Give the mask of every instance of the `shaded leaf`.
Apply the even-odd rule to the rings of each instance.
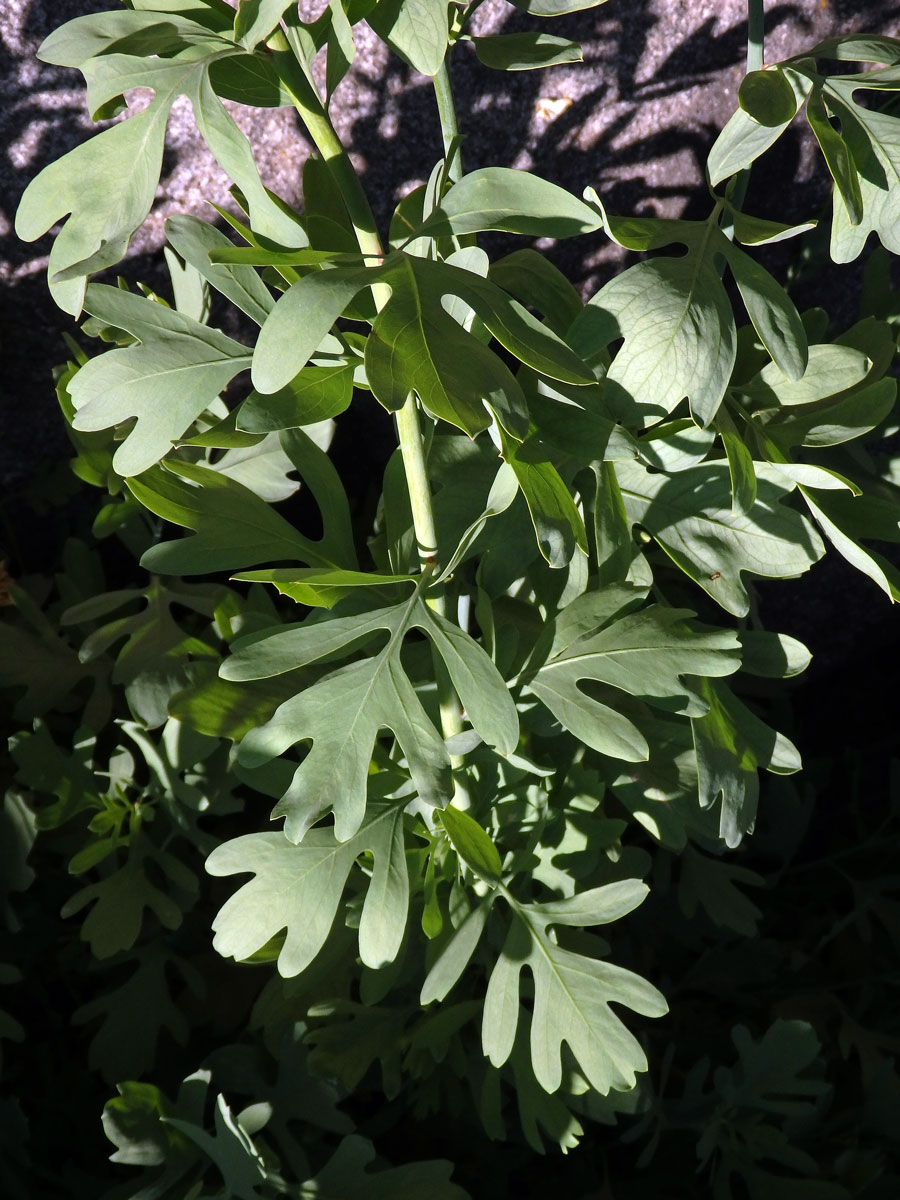
[[[127,483],[130,491],[145,508],[168,521],[196,531],[191,537],[156,544],[145,553],[141,561],[147,569],[164,574],[203,574],[251,566],[263,562],[285,560],[330,565],[322,548],[305,538],[266,503],[245,486],[210,468],[184,462],[173,462],[164,467],[154,467]]]
[[[218,250],[233,248],[228,238],[208,223],[184,214],[179,214],[166,220],[166,237],[172,247],[214,287],[261,326],[274,305],[274,299],[255,270],[249,266],[221,264],[211,262],[210,255]]]
[[[578,43],[552,35],[538,32],[525,32],[510,34],[498,34],[472,38],[476,56],[483,65],[500,70],[517,71],[548,67],[555,65],[583,61],[582,49]]]
[[[705,679],[700,685],[701,693],[710,705],[705,715],[692,717],[692,727],[697,758],[700,805],[706,809],[721,799],[719,835],[728,847],[735,848],[754,829],[759,789],[757,769],[765,769],[780,774],[793,773],[801,769],[800,755],[789,740],[766,725],[723,685]]]
[[[740,617],[749,610],[749,598],[741,577],[744,572],[766,577],[789,578],[804,573],[824,552],[824,546],[806,518],[782,503],[791,487],[759,478],[757,500],[748,514],[731,512],[731,486],[728,468],[722,463],[701,464],[671,476],[650,473],[638,463],[621,462],[615,467],[630,523],[640,523],[658,542],[674,562],[726,610]]]

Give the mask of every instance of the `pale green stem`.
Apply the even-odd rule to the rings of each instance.
[[[433,508],[417,405],[414,395],[410,393],[403,406],[396,414],[396,420],[420,563],[424,569],[433,569],[437,553],[437,539],[434,521]],[[463,725],[460,705],[445,665],[440,655],[433,651],[433,655],[443,736],[448,738],[462,731]],[[442,596],[432,596],[425,602],[441,617],[447,617],[446,599]],[[455,801],[458,807],[469,807],[469,801],[461,781],[457,778]],[[463,764],[462,759],[451,755],[451,764],[456,772]]]
[[[440,123],[445,157],[449,158],[453,144],[459,135],[456,111],[452,91],[447,58],[446,56],[438,72],[432,79]],[[450,182],[457,182],[462,176],[461,152],[457,145],[449,174]]]
[[[383,250],[372,210],[357,173],[333,126],[316,87],[298,62],[283,33],[277,32],[268,42],[279,55],[278,69],[280,78],[317,150],[330,169],[339,188],[362,253],[366,255],[382,256]]]
[[[764,63],[764,13],[765,5],[764,0],[748,0],[748,38],[747,61],[747,73],[761,69]]]
[[[410,393],[403,406],[396,414],[396,423],[401,447],[407,448],[403,453],[403,463],[408,488],[420,563],[424,566],[436,563],[437,543],[433,512],[433,508],[417,405],[414,395]]]
[[[361,251],[366,255],[383,256],[384,252],[372,211],[358,176],[312,81],[297,61],[284,35],[279,32],[270,39],[270,46],[280,55],[279,74],[305,127],[323,160],[327,163],[339,187]],[[417,402],[411,392],[396,416],[398,437],[409,493],[421,569],[433,568],[438,552],[432,500]],[[461,708],[442,659],[435,651],[434,657],[443,735],[447,739],[462,730]],[[388,299],[385,286],[376,284],[371,291],[379,312]],[[443,597],[431,597],[427,603],[442,616],[447,613]],[[455,130],[455,117],[447,79],[446,91]],[[461,760],[454,757],[450,760],[455,769],[461,765]]]
[[[762,69],[764,62],[764,34],[765,0],[748,0],[747,74]],[[740,209],[745,199],[751,170],[747,168],[738,175],[731,198],[732,203],[736,209]]]

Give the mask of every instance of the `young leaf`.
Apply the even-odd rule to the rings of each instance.
[[[491,892],[487,898],[469,912],[443,946],[431,967],[421,989],[420,1002],[424,1005],[443,1000],[460,978],[476,949],[495,898],[499,893]]]
[[[259,393],[270,394],[287,387],[307,363],[325,339],[334,324],[357,294],[370,282],[376,282],[377,271],[356,267],[338,267],[331,270],[312,272],[290,287],[275,305],[259,336],[253,356],[252,380]]]
[[[781,70],[777,68],[751,71],[742,79],[738,92],[740,108],[759,124],[769,127],[785,126],[797,113],[797,98],[793,88]]]
[[[707,171],[711,186],[715,187],[720,183],[748,167],[777,141],[789,126],[793,117],[772,125],[761,124],[740,107],[728,121],[716,140],[710,152],[707,163]],[[804,99],[811,86],[808,78],[791,69],[784,69],[784,77],[793,89],[796,101],[795,112]]]
[[[440,820],[456,852],[462,861],[484,881],[493,884],[499,883],[502,872],[502,863],[496,847],[480,824],[465,812],[455,808],[451,805],[440,811]]]
[[[571,494],[546,452],[537,444],[519,445],[501,434],[504,460],[511,466],[528,506],[541,554],[553,568],[562,568],[568,565],[578,548],[587,555],[588,547],[584,523]]]
[[[308,829],[299,845],[292,844],[281,832],[245,835],[217,847],[207,859],[206,871],[217,877],[251,872],[255,878],[241,887],[224,905],[213,922],[215,948],[223,956],[246,960],[283,930],[287,932],[278,957],[278,970],[284,978],[299,974],[317,957],[330,933],[349,876],[361,854],[369,850],[374,856],[374,867],[366,893],[359,928],[359,953],[365,964],[375,970],[394,960],[401,944],[407,920],[409,893],[403,822],[403,803],[370,801],[361,824],[348,840],[338,841],[332,829]]]
[[[727,409],[724,405],[718,412],[714,424],[721,437],[726,453],[732,489],[732,507],[734,512],[739,512],[745,515],[750,512],[756,500],[757,492],[757,479],[750,451]]]
[[[228,238],[208,223],[182,213],[168,219],[166,223],[166,235],[169,242],[182,258],[193,267],[214,287],[259,325],[263,324],[275,301],[255,270],[250,266],[214,264],[210,257],[215,251],[233,247]]]

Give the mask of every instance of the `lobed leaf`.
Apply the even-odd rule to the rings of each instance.
[[[766,577],[789,578],[803,573],[824,554],[824,546],[806,518],[781,502],[791,488],[767,479],[759,479],[757,499],[748,514],[731,512],[731,484],[727,466],[720,463],[702,464],[671,475],[652,474],[638,463],[620,462],[616,469],[629,521],[643,525],[674,562],[726,610],[742,617],[749,610],[749,597],[741,578],[743,571]]]
[[[552,655],[528,681],[528,687],[567,729],[592,749],[627,762],[647,759],[650,750],[642,734],[630,719],[588,693],[580,684],[589,680],[689,712],[697,712],[693,689],[684,683],[683,676],[718,676],[732,674],[740,665],[739,645],[732,631],[696,631],[686,624],[687,611],[651,606],[620,617],[605,625],[592,593],[585,593],[564,610],[570,629],[578,634],[561,646],[558,638]],[[619,603],[627,603],[628,592],[612,588],[609,593],[620,596]]]
[[[359,954],[366,965],[376,970],[397,957],[407,920],[409,893],[403,822],[403,803],[371,801],[359,826],[347,840],[339,841],[332,829],[310,829],[297,846],[280,833],[249,834],[218,846],[206,860],[207,873],[218,876],[249,873],[255,876],[228,900],[213,920],[214,946],[221,955],[242,960],[250,957],[283,930],[286,934],[278,956],[278,970],[284,978],[297,975],[316,959],[331,931],[349,876],[361,854],[368,851],[374,855],[374,866],[364,901],[359,928]]]
[[[645,1016],[663,1016],[668,1008],[662,995],[642,977],[615,965],[564,949],[547,932],[555,924],[586,925],[614,920],[638,906],[648,891],[638,880],[626,880],[548,906],[512,903],[514,918],[487,986],[482,1029],[483,1048],[495,1067],[503,1065],[512,1051],[520,1012],[519,997],[521,970],[527,965],[534,980],[534,1002],[530,1034],[532,1066],[538,1082],[548,1092],[556,1092],[562,1081],[562,1044],[567,1044],[587,1082],[601,1094],[633,1088],[636,1073],[647,1069],[647,1061],[639,1043],[610,1008],[611,1003],[623,1004]]]
[[[85,304],[91,314],[108,325],[127,330],[139,341],[135,346],[113,350],[88,361],[71,380],[68,388],[76,411],[73,426],[86,432],[111,428],[134,417],[135,423],[113,457],[113,467],[121,476],[141,474],[169,452],[174,444],[217,397],[232,378],[251,363],[249,351],[231,338],[161,304],[106,285],[93,284],[87,289]]]
[[[312,740],[312,748],[294,774],[293,781],[276,808],[275,815],[286,815],[286,836],[296,841],[327,811],[334,809],[336,834],[344,840],[357,830],[365,812],[367,771],[379,729],[391,728],[407,760],[409,771],[422,802],[442,806],[450,797],[449,757],[444,743],[425,711],[401,663],[400,652],[405,635],[413,628],[422,629],[441,657],[470,720],[485,741],[504,754],[512,753],[518,739],[518,718],[508,689],[486,653],[464,632],[434,612],[415,594],[408,602],[354,617],[342,617],[238,640],[220,671],[224,679],[238,680],[265,678],[326,658],[345,657],[351,648],[386,630],[391,635],[383,651],[331,672],[311,687],[283,703],[269,721],[247,735],[241,745],[240,760],[251,767],[267,762],[299,741]]]

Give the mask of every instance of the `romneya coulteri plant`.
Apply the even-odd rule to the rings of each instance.
[[[679,903],[744,937],[757,911],[740,888],[758,878],[733,861],[756,821],[760,772],[796,773],[800,754],[747,703],[745,677],[794,677],[809,663],[803,644],[760,626],[753,581],[796,577],[836,551],[896,600],[900,575],[861,540],[895,535],[900,509],[862,444],[890,427],[896,330],[871,315],[832,339],[821,308],[801,314],[756,249],[809,231],[745,212],[748,171],[795,121],[807,120],[834,181],[829,253],[837,264],[855,261],[874,232],[888,252],[900,253],[900,41],[878,35],[834,38],[780,64],[763,64],[763,3],[750,0],[748,68],[735,112],[708,155],[709,215],[700,221],[615,216],[590,187],[581,198],[529,173],[497,167],[466,172],[447,65],[477,5],[436,0],[334,0],[310,23],[286,0],[126,0],[122,8],[69,21],[41,46],[41,60],[82,70],[95,120],[122,114],[131,88],[152,88],[153,101],[46,168],[27,188],[16,225],[27,241],[62,223],[50,253],[49,288],[83,334],[58,382],[82,479],[108,491],[94,530],[119,536],[147,572],[143,587],[105,591],[90,555],[72,548],[50,621],[26,590],[12,585],[3,645],[29,649],[3,682],[22,686],[7,820],[26,850],[36,828],[62,848],[83,885],[63,898],[100,970],[115,967],[118,986],[75,1014],[99,1025],[91,1060],[119,1089],[102,1117],[118,1161],[143,1170],[117,1196],[463,1197],[446,1161],[372,1162],[378,1128],[448,1118],[539,1150],[575,1147],[589,1124],[628,1121],[651,1155],[664,1127],[704,1129],[697,1150],[712,1195],[833,1197],[863,1194],[798,1146],[828,1106],[813,1030],[800,1020],[735,1031],[732,1066],[688,1072],[677,1102],[663,1106],[671,1054],[645,1052],[668,1005],[662,922],[639,924],[647,893],[680,872]],[[432,79],[443,138],[430,179],[401,201],[384,231],[329,117],[330,96],[352,62],[354,29],[363,20],[409,65]],[[186,95],[206,144],[235,186],[215,222],[182,215],[167,222],[171,296],[91,278],[119,263],[154,202],[170,107]],[[397,439],[372,527],[357,526],[327,449],[335,422],[376,403],[394,414]],[[301,212],[270,192],[223,101],[295,108],[314,151],[304,170]],[[249,996],[244,1021],[256,1039],[185,1064],[180,1091],[153,1083],[153,1052],[161,1028],[178,1041],[209,988]],[[584,302],[568,279],[528,242],[599,233],[644,256]],[[577,44],[539,31],[474,39],[485,68],[516,70],[578,59]],[[197,969],[190,914],[205,894],[215,897],[214,951],[255,968]],[[245,314],[239,341],[209,323],[215,294]],[[487,230],[522,236],[523,246],[492,262],[477,240]],[[522,0],[536,19],[587,8],[591,0]],[[365,1082],[365,1138],[337,1105]],[[313,499],[301,525],[278,510],[299,486]],[[312,70],[326,55],[325,98]]]

